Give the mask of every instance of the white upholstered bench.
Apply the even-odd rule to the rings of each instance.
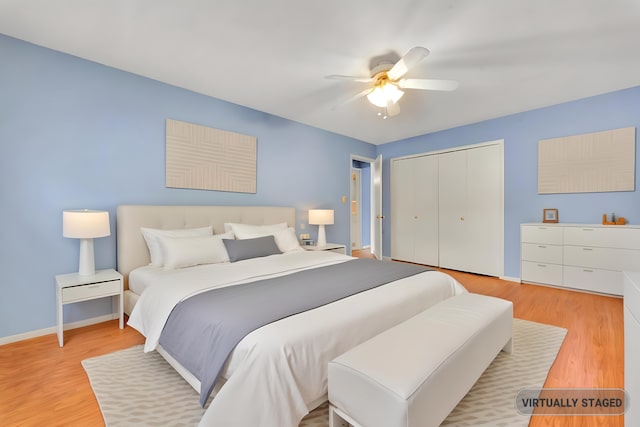
[[[445,300],[400,324],[366,341],[331,361],[328,368],[328,381],[330,408],[330,427],[354,426],[359,427],[421,427],[438,426],[468,392],[501,349],[511,353],[513,308],[510,301],[476,294],[466,293]]]

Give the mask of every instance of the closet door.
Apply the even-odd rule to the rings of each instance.
[[[432,266],[437,266],[439,263],[439,253],[438,222],[439,218],[438,197],[438,174],[439,164],[437,156],[423,156],[415,159],[414,172],[415,201],[414,228],[414,262]]]
[[[500,145],[489,145],[481,147],[440,154],[439,178],[440,182],[439,190],[440,226],[439,256],[441,267],[501,277],[503,273],[503,214],[502,149]]]
[[[415,197],[414,178],[413,180],[415,162],[411,159],[402,159],[398,160],[392,160],[391,173],[391,189],[390,193],[391,199],[391,257],[398,260],[413,261],[414,251],[414,237],[413,233],[414,227]]]
[[[457,270],[468,271],[469,260],[467,221],[467,189],[468,185],[467,170],[467,149],[445,153],[439,155],[439,251],[440,267]]]
[[[438,160],[436,156],[424,156],[412,158],[394,160],[392,165],[391,180],[391,257],[395,259],[436,266],[438,265]]]
[[[468,184],[467,203],[467,215],[466,219],[468,247],[471,252],[468,256],[469,271],[494,276],[503,276],[503,229],[503,174],[502,147],[498,145],[491,145],[474,149],[468,151],[468,157],[467,180]]]

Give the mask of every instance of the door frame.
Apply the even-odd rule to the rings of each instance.
[[[371,202],[370,205],[370,220],[371,224],[370,231],[370,240],[369,238],[372,253],[379,253],[382,257],[382,240],[380,236],[376,237],[376,222],[381,222],[382,218],[376,218],[376,216],[381,216],[381,214],[376,213],[376,207],[374,203],[374,192],[378,190],[378,197],[380,201],[382,198],[382,182],[376,182],[376,175],[373,170],[377,159],[354,154],[350,154],[349,161],[349,179],[351,183],[351,172],[353,168],[353,160],[371,164],[370,183],[370,192],[369,197]],[[353,194],[351,194],[351,184],[349,185],[350,192],[349,199],[349,203],[353,198]],[[351,242],[349,245],[348,253],[351,254]],[[351,217],[349,223],[351,237]],[[351,208],[349,205],[349,213],[351,213]],[[361,194],[361,198],[366,196]],[[378,227],[382,227],[380,223]]]

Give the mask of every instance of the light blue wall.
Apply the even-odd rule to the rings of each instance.
[[[103,209],[110,211],[112,236],[95,240],[96,268],[116,267],[115,211],[118,204],[213,204],[236,205],[286,205],[298,208],[298,233],[309,208],[335,208],[336,224],[327,228],[327,240],[349,245],[349,210],[340,198],[349,195],[350,154],[374,158],[375,146],[97,64],[0,35],[0,222],[3,226],[0,260],[0,338],[55,326],[55,274],[77,271],[79,244],[77,240],[62,238],[61,220],[62,210],[82,208]],[[258,139],[257,194],[246,194],[164,188],[165,121],[167,117],[254,136]],[[108,298],[66,306],[64,320],[70,322],[108,314],[111,308]],[[307,227],[308,232],[315,234],[318,227]]]
[[[558,208],[561,222],[599,223],[602,213],[614,211],[634,224],[640,224],[640,196],[635,192],[555,195],[537,195],[537,140],[542,139],[640,125],[640,87],[496,119],[379,146],[374,146],[107,67],[0,35],[0,221],[3,225],[0,258],[0,338],[53,326],[55,322],[55,274],[77,271],[78,241],[61,237],[61,210],[80,208],[107,209],[111,214],[112,236],[95,240],[96,268],[115,267],[115,207],[120,204],[184,204],[291,205],[298,208],[298,231],[306,219],[306,210],[314,207],[336,209],[336,224],[327,228],[327,240],[349,245],[349,209],[340,199],[349,195],[349,169],[347,160],[351,154],[372,158],[383,154],[384,254],[389,257],[389,158],[500,139],[505,139],[505,276],[519,277],[519,223],[540,220],[543,208]],[[258,140],[258,194],[244,194],[164,188],[164,124],[167,117],[256,136]],[[107,314],[111,308],[107,299],[66,306],[65,321],[75,321]],[[318,230],[307,227],[312,236]]]
[[[512,115],[378,146],[378,153],[383,155],[383,210],[385,217],[383,224],[383,249],[386,256],[390,256],[390,223],[389,184],[390,158],[495,140],[504,139],[505,276],[510,277],[520,277],[519,223],[541,221],[543,208],[558,208],[560,222],[585,223],[600,223],[603,213],[615,213],[626,218],[633,224],[640,224],[640,173],[636,172],[636,192],[622,192],[537,195],[537,152],[538,140],[626,127],[640,127],[640,86],[611,93]],[[639,163],[640,151],[637,146],[638,132],[636,132],[636,167]]]

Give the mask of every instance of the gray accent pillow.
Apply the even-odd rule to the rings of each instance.
[[[230,262],[234,262],[247,259],[272,255],[282,253],[279,249],[276,243],[273,235],[256,238],[238,240],[224,239],[222,240],[228,253]]]

